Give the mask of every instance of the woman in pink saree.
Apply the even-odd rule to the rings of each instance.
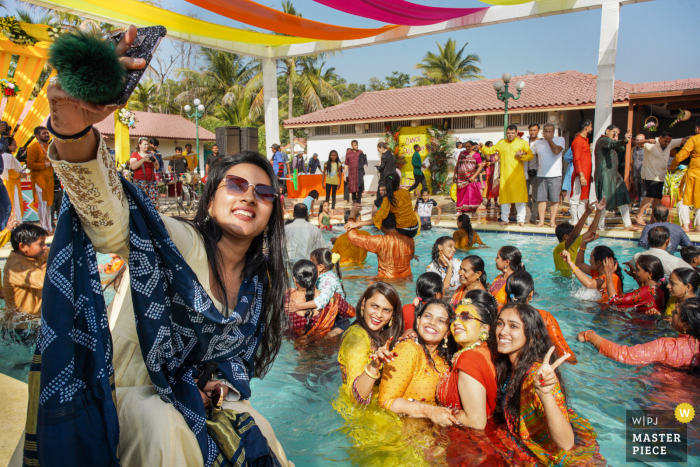
[[[480,190],[480,184],[478,177],[483,167],[481,158],[471,142],[467,142],[464,149],[459,155],[455,170],[454,179],[457,186],[457,214],[475,212],[480,205],[483,199]]]

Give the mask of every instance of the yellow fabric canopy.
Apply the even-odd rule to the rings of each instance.
[[[123,23],[150,26],[162,25],[169,30],[190,36],[194,36],[266,46],[286,45],[311,42],[315,39],[267,34],[219,25],[193,18],[135,0],[42,0],[42,4],[55,6],[62,10],[70,9],[77,14],[84,13],[98,15],[108,23],[110,18]]]
[[[44,120],[49,116],[49,106],[47,98],[47,89],[50,80],[56,73],[54,69],[49,77],[32,105],[15,135],[15,139],[19,147],[23,146],[33,134],[34,127],[41,125]]]

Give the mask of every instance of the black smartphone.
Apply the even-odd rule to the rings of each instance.
[[[133,44],[126,52],[124,56],[135,58],[143,58],[146,62],[146,66],[138,70],[127,70],[126,84],[124,89],[117,100],[108,104],[110,105],[122,105],[126,104],[141,78],[147,69],[150,62],[162,39],[166,36],[167,32],[166,28],[162,26],[145,27],[137,29],[137,36]],[[109,39],[115,43],[119,42],[125,33],[124,30],[110,36]]]

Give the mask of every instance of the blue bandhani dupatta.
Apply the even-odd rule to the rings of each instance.
[[[112,356],[112,344],[95,252],[68,197],[64,196],[57,229],[50,251],[43,295],[41,326],[29,378],[29,403],[24,451],[24,466],[41,465],[63,467],[84,465],[119,466],[117,450],[119,435]],[[207,433],[205,411],[195,382],[197,365],[211,360],[219,362],[219,377],[228,380],[245,399],[250,397],[249,379],[254,373],[254,357],[265,325],[261,317],[263,285],[256,276],[244,281],[239,291],[239,302],[228,318],[222,316],[171,239],[159,215],[142,190],[121,179],[130,210],[129,267],[137,333],[144,360],[152,382],[162,400],[173,405],[182,415],[197,438],[206,467],[227,465],[216,444]]]

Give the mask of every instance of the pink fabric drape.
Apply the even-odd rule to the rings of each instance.
[[[319,3],[343,12],[383,22],[411,26],[426,25],[433,24],[479,12],[484,12],[489,8],[443,8],[426,6],[408,2],[403,0],[313,0]]]

